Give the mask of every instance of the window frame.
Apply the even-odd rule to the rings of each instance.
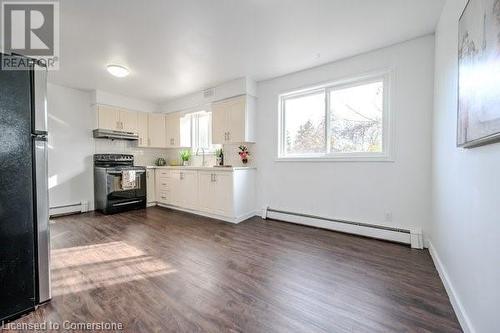
[[[391,93],[392,89],[391,84],[393,80],[393,70],[385,70],[368,74],[302,88],[282,93],[278,97],[278,132],[276,161],[305,162],[340,162],[344,161],[349,162],[357,161],[362,162],[393,162],[393,118],[393,114],[391,111]],[[382,152],[364,152],[328,153],[330,142],[329,132],[330,130],[330,92],[336,90],[368,84],[383,81],[383,102],[382,125]],[[320,91],[324,91],[325,97],[325,132],[326,138],[325,149],[325,153],[299,154],[295,155],[285,154],[286,134],[284,129],[285,121],[285,101],[291,99],[310,95]]]
[[[192,154],[196,154],[197,149],[200,148],[196,145],[199,143],[199,122],[200,114],[207,113],[209,119],[208,121],[209,127],[208,136],[209,148],[205,149],[202,146],[203,152],[199,152],[199,154],[210,155],[214,155],[217,148],[217,146],[213,144],[213,135],[212,120],[213,114],[210,108],[198,108],[188,112],[184,112],[181,117],[189,117],[189,129],[190,149]]]

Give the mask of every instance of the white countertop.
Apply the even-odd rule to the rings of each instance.
[[[235,166],[227,167],[205,166],[204,167],[200,166],[144,166],[148,169],[159,169],[188,170],[209,171],[227,171],[242,170],[246,170],[257,169],[254,167],[243,167]]]

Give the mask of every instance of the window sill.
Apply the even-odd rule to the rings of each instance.
[[[330,156],[322,156],[320,157],[279,157],[275,159],[275,162],[391,162],[391,163],[396,161],[390,156],[334,156],[336,157]]]

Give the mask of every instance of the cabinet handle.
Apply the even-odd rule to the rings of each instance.
[[[216,182],[217,181],[216,176],[216,174],[213,174],[213,182]]]
[[[230,141],[230,132],[226,132],[228,133],[228,139],[226,140]]]

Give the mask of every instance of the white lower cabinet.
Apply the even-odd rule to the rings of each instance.
[[[236,223],[254,215],[255,205],[255,169],[237,169],[224,171],[208,170],[195,170],[159,168],[156,171],[156,197],[158,204],[189,211],[196,214],[205,215]]]
[[[146,186],[147,205],[149,206],[154,205],[157,200],[156,198],[155,187],[156,189],[155,182],[155,170],[153,169],[147,169],[146,172]]]
[[[199,182],[198,186],[199,202],[199,209],[204,212],[225,216],[232,216],[233,214],[232,200],[233,194],[233,172],[213,172],[199,171],[198,176]]]
[[[171,173],[171,204],[177,206],[189,209],[196,209],[197,207],[198,197],[197,193],[198,183],[197,172],[188,170],[172,170]]]
[[[166,170],[159,170],[157,169],[155,173],[156,178],[155,184],[156,198],[159,203],[167,204],[171,203],[170,197],[171,183],[170,173]]]

